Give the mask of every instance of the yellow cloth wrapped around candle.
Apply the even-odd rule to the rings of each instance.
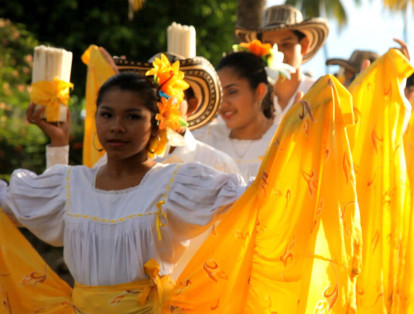
[[[39,81],[32,83],[31,88],[31,102],[46,107],[45,113],[47,122],[54,122],[59,121],[60,111],[60,105],[68,106],[69,97],[69,90],[73,88],[73,84],[69,82],[66,82],[57,78],[52,81]]]

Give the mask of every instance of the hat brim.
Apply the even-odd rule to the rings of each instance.
[[[326,61],[326,65],[338,65],[350,71],[355,73],[359,72],[357,68],[356,69],[353,65],[352,66],[348,60],[337,58],[331,58]]]
[[[262,34],[266,32],[282,30],[299,31],[305,34],[309,41],[309,49],[307,53],[303,56],[302,64],[310,60],[318,51],[322,47],[325,42],[329,32],[329,28],[328,24],[325,19],[321,18],[310,18],[300,23],[292,25],[282,24],[273,25],[269,25],[265,27],[256,29],[250,29],[237,26],[235,32],[239,39],[243,42],[250,42],[256,39],[261,40]]]
[[[197,108],[192,114],[187,117],[187,121],[189,129],[192,130],[202,127],[216,117],[222,98],[222,90],[219,78],[214,68],[208,60],[202,57],[195,57],[193,58],[178,60],[180,63],[180,69],[184,74],[184,79],[190,86],[193,89],[195,96],[198,100],[198,104]],[[137,62],[120,58],[114,58],[115,64],[120,72],[132,71],[145,75],[146,72],[154,66],[149,62]]]

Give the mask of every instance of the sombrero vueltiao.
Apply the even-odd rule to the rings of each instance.
[[[285,30],[298,31],[304,34],[309,40],[309,49],[308,53],[304,55],[302,64],[309,61],[323,45],[329,32],[328,20],[318,17],[311,18],[304,20],[301,12],[297,9],[289,5],[275,5],[265,9],[261,27],[257,29],[251,29],[244,27],[236,26],[235,33],[242,42],[250,42],[255,39],[261,40],[262,34],[269,31]]]
[[[358,73],[361,71],[361,67],[364,60],[369,60],[372,64],[377,58],[378,60],[379,56],[376,52],[367,50],[355,50],[352,54],[349,60],[337,58],[333,58],[329,59],[326,61],[326,65],[338,65],[354,73]]]
[[[216,117],[219,106],[221,102],[222,94],[222,90],[219,78],[212,64],[205,58],[198,56],[191,58],[186,58],[170,53],[164,53],[168,58],[170,63],[174,63],[178,59],[180,63],[180,69],[184,74],[184,80],[189,84],[198,100],[198,107],[196,111],[187,117],[188,126],[191,130],[196,129],[206,124]],[[148,62],[138,62],[129,60],[122,58],[113,58],[120,72],[131,71],[144,74],[153,67],[152,62],[155,57],[160,57],[160,53],[151,58]]]

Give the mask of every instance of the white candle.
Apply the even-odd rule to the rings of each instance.
[[[189,29],[189,52],[188,56],[189,58],[193,58],[196,57],[196,31],[194,26],[190,26]]]
[[[32,83],[40,81],[53,81],[57,76],[57,78],[66,82],[70,82],[71,69],[73,56],[72,52],[67,51],[63,49],[41,45],[34,48],[34,56],[32,76]],[[66,111],[67,109],[65,105],[61,104],[60,107],[60,112],[58,121],[66,121]]]
[[[167,50],[168,52],[180,55],[186,58],[192,58],[196,56],[196,34],[194,26],[181,25],[181,24],[174,22],[167,28]]]

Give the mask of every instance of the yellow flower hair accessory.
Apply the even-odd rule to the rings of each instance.
[[[257,56],[263,60],[265,64],[265,69],[268,76],[268,79],[271,84],[275,83],[280,75],[284,78],[290,79],[292,75],[289,75],[297,70],[288,64],[283,63],[284,56],[282,52],[278,51],[277,44],[272,45],[267,43],[263,43],[256,39],[251,42],[247,43],[243,42],[238,45],[233,45],[233,52],[249,52]]]
[[[189,84],[184,81],[184,73],[179,70],[179,60],[171,65],[167,57],[163,53],[160,58],[155,58],[153,64],[153,68],[146,72],[146,76],[153,76],[155,85],[159,87],[157,90],[160,100],[157,105],[159,112],[155,118],[158,122],[159,132],[158,136],[151,140],[149,149],[150,151],[149,155],[152,157],[163,154],[169,141],[173,140],[176,144],[184,141],[177,138],[182,137],[177,133],[184,127],[189,126],[184,118],[180,110],[180,105],[184,98],[184,90],[188,88]]]

